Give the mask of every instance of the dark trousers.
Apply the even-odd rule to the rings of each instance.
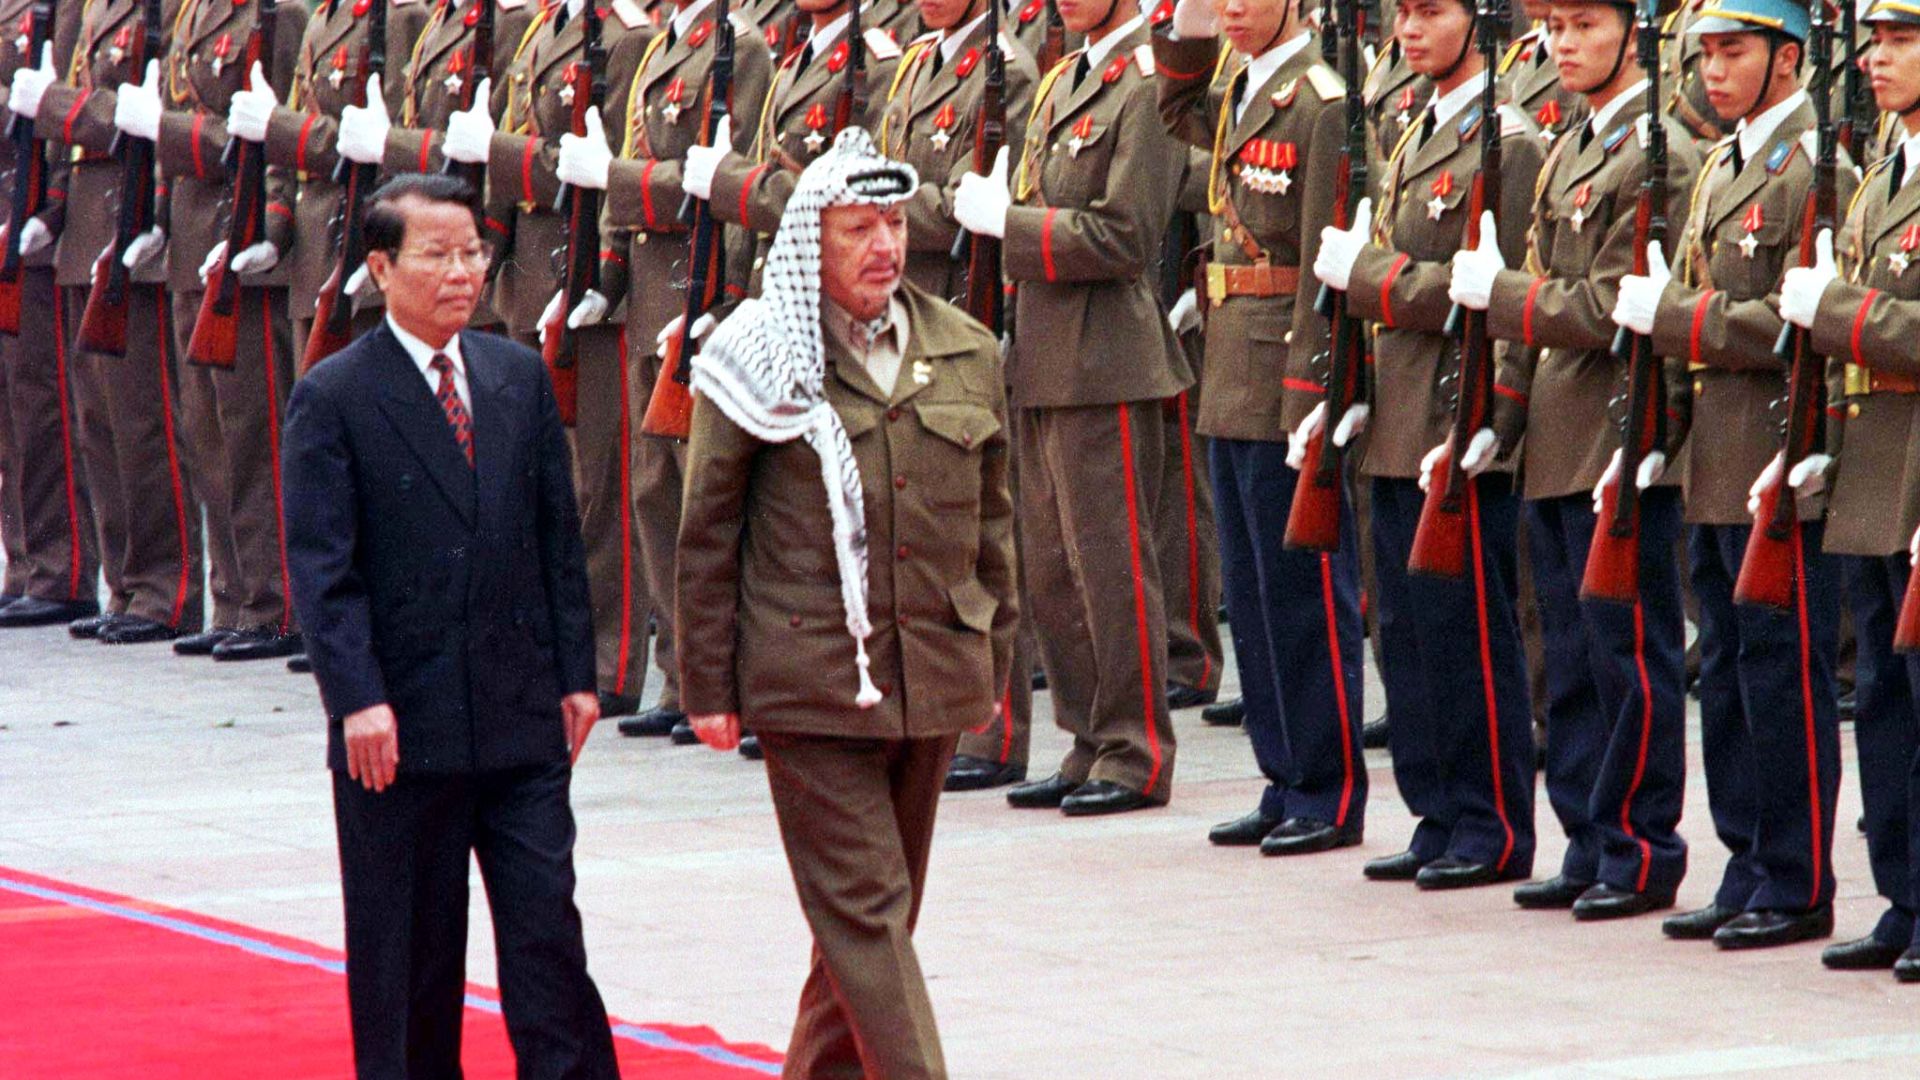
[[[1397,786],[1417,821],[1409,849],[1424,862],[1446,855],[1489,865],[1515,877],[1530,873],[1535,845],[1533,739],[1526,670],[1514,608],[1516,522],[1520,505],[1509,476],[1490,473],[1475,480],[1467,502],[1469,559],[1461,581],[1410,573],[1406,568],[1425,495],[1412,478],[1372,480],[1373,534],[1384,664],[1382,674],[1390,715],[1389,743]]]
[[[1689,542],[1690,575],[1700,607],[1700,680],[1702,747],[1709,806],[1716,832],[1731,853],[1714,902],[1730,909],[1804,911],[1833,901],[1835,882],[1830,862],[1839,779],[1839,738],[1833,678],[1839,604],[1838,560],[1821,552],[1822,522],[1802,522],[1795,540],[1802,550],[1795,605],[1790,611],[1733,602],[1734,587],[1752,526],[1745,524],[1693,526]]]
[[[1341,549],[1333,553],[1287,550],[1282,543],[1298,472],[1286,465],[1286,443],[1214,438],[1209,442],[1225,595],[1245,709],[1245,725],[1260,769],[1269,782],[1261,800],[1260,812],[1274,818],[1306,817],[1341,825],[1363,826],[1368,785],[1360,734],[1362,719],[1362,665],[1356,529],[1349,499],[1342,502]]]
[[[1675,545],[1681,529],[1678,490],[1660,487],[1641,493],[1638,550],[1639,599],[1632,604],[1580,599],[1578,593],[1597,519],[1587,493],[1529,501],[1526,509],[1548,672],[1547,791],[1570,842],[1561,872],[1576,880],[1601,881],[1622,889],[1666,894],[1676,888],[1686,872],[1686,844],[1676,831],[1682,808],[1685,781],[1684,628]]]
[[[1843,560],[1846,587],[1857,637],[1855,731],[1871,869],[1876,889],[1890,904],[1872,933],[1885,944],[1903,947],[1920,946],[1915,868],[1920,866],[1920,825],[1915,812],[1920,806],[1920,727],[1916,720],[1916,692],[1920,692],[1920,654],[1899,655],[1892,652],[1893,630],[1911,571],[1907,554],[1879,557],[1848,557]]]
[[[618,1076],[606,1010],[587,970],[580,917],[573,903],[575,827],[568,801],[570,771],[565,762],[470,775],[403,775],[383,794],[370,793],[342,772],[332,774],[346,916],[348,991],[357,1076],[362,1080],[458,1078],[464,1005],[469,853],[476,855],[493,917],[503,1013],[521,1078],[605,1078]]]

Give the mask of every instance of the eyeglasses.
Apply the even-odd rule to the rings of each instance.
[[[462,250],[448,251],[437,249],[409,249],[398,252],[396,257],[410,257],[444,274],[457,268],[472,272],[483,272],[489,267],[492,257],[492,251],[485,246],[477,245]]]

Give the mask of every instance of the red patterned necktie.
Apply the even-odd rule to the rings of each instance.
[[[451,359],[443,353],[435,353],[430,362],[430,367],[440,375],[436,397],[446,415],[457,442],[471,468],[474,464],[473,434],[471,416],[456,390]]]

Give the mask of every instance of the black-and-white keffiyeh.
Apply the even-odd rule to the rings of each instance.
[[[871,631],[867,604],[868,548],[862,482],[845,429],[825,395],[826,362],[821,323],[821,212],[830,206],[889,205],[909,195],[919,184],[914,168],[882,157],[866,131],[851,126],[840,133],[831,148],[804,170],[789,201],[764,266],[762,296],[746,300],[716,328],[692,362],[691,389],[713,401],[731,421],[755,437],[772,443],[804,438],[819,457],[833,525],[833,537],[848,631],[855,641],[859,681],[856,705],[868,709],[882,698],[870,675],[865,642]]]

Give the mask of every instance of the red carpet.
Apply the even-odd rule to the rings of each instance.
[[[174,1080],[339,1080],[352,1074],[342,954],[305,942],[0,868],[0,1077],[25,1080]],[[631,1080],[730,1080],[778,1074],[780,1056],[764,1046],[727,1044],[710,1028],[631,1024],[615,1019],[614,1030],[623,1076]],[[464,1032],[464,1067],[470,1080],[513,1077],[513,1061],[494,990],[470,985]]]

